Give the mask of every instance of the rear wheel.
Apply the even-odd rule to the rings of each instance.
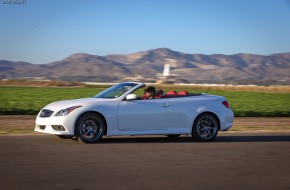
[[[85,143],[95,143],[101,140],[105,132],[105,127],[106,129],[105,123],[102,117],[101,118],[98,114],[92,113],[86,113],[81,116],[78,119],[76,123],[75,129],[75,133],[78,140],[80,140]]]
[[[219,128],[219,124],[218,120],[213,114],[207,113],[203,113],[197,117],[193,125],[192,133],[192,137],[196,140],[205,142],[213,140],[217,135],[218,133]]]

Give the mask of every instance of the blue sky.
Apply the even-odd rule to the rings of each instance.
[[[0,1],[0,60],[23,61],[39,64],[61,60],[74,53],[82,52],[96,55],[119,54],[127,54],[152,49],[164,47],[187,53],[216,54],[214,53],[225,54],[248,53],[267,55],[274,53],[290,52],[290,0],[155,0],[45,0],[26,0],[26,4],[4,4],[5,0]]]

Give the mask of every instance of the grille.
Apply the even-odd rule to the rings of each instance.
[[[54,112],[50,110],[46,109],[43,109],[40,114],[40,117],[50,117]]]

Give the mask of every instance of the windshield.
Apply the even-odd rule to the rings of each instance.
[[[122,84],[118,84],[107,89],[101,92],[95,96],[93,97],[96,98],[110,98],[108,99],[117,98],[119,97],[135,86],[139,84],[135,83],[120,83]]]

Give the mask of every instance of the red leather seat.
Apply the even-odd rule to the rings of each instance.
[[[168,91],[166,95],[169,96],[175,96],[179,94],[175,91],[173,90],[172,90],[170,91]]]
[[[179,95],[183,95],[184,96],[190,94],[186,91],[182,91],[177,94]]]

